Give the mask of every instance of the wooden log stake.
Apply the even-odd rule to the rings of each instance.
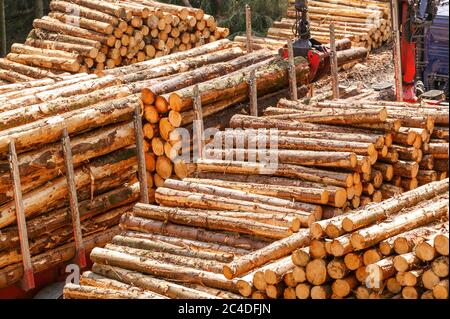
[[[290,92],[291,100],[295,101],[298,99],[297,90],[297,82],[295,66],[293,48],[293,43],[290,39],[287,42],[288,53],[289,69],[289,76]]]
[[[250,88],[249,95],[250,102],[249,105],[250,111],[250,115],[253,116],[257,117],[258,115],[257,94],[257,86],[255,70],[253,69],[250,74],[249,81],[249,90]]]
[[[69,134],[66,126],[63,130],[62,139],[62,145],[64,156],[65,167],[67,183],[69,192],[69,198],[71,217],[74,234],[74,238],[76,250],[76,259],[78,264],[80,268],[84,268],[87,264],[86,260],[85,247],[83,241],[81,228],[77,191],[76,189],[75,178],[73,163],[72,151]]]
[[[334,23],[331,23],[329,27],[330,27],[330,54],[332,81],[332,95],[333,99],[338,99],[339,97],[339,91],[338,70],[338,65],[336,49],[335,32],[335,27]]]
[[[33,267],[32,266],[28,238],[24,208],[22,198],[22,194],[19,169],[15,143],[14,139],[11,139],[9,145],[9,152],[8,157],[11,174],[11,178],[13,182],[13,189],[15,206],[21,250],[23,266],[23,276],[20,285],[23,290],[28,291],[35,287]]]
[[[204,149],[205,146],[204,141],[204,123],[203,118],[202,105],[198,85],[195,85],[193,89],[194,103],[194,109],[195,119],[194,128],[195,136],[194,140],[196,140],[197,148],[197,152],[198,159],[203,159]]]
[[[251,53],[253,50],[252,30],[251,15],[251,9],[249,5],[248,4],[245,6],[246,18],[246,31],[247,43],[246,41],[247,49],[247,53]]]
[[[134,116],[135,140],[137,150],[138,164],[139,179],[140,187],[140,201],[145,204],[149,204],[148,185],[145,155],[143,142],[144,140],[142,124],[141,104],[136,104]]]
[[[398,1],[391,1],[391,7],[392,27],[392,31],[395,45],[394,47],[394,51],[393,55],[394,59],[395,78],[396,86],[396,93],[397,101],[403,102],[403,91],[402,76],[401,53],[400,36],[398,16]]]

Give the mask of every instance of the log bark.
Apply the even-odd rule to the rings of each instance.
[[[259,63],[249,68],[245,68],[239,71],[233,72],[232,74],[202,83],[199,87],[202,105],[205,105],[216,100],[219,93],[223,100],[225,94],[234,94],[239,91],[248,92],[248,78],[251,70],[256,68],[257,85],[259,94],[276,91],[276,88],[280,88],[287,84],[287,61],[283,60],[270,60]],[[171,108],[179,112],[191,108],[193,103],[192,94],[192,88],[189,87],[171,94],[169,101]],[[303,59],[296,59],[296,70],[299,83],[305,83],[308,67]]]
[[[325,204],[329,202],[329,190],[317,188],[285,186],[240,182],[226,181],[214,179],[187,178],[183,180],[189,182],[194,182],[228,188],[262,195],[288,199],[291,201],[293,200],[301,202],[317,204]]]
[[[304,203],[292,202],[288,200],[256,194],[250,194],[242,190],[236,190],[218,186],[186,181],[179,181],[171,179],[165,180],[165,187],[175,190],[213,195],[239,200],[248,201],[291,209],[296,209],[300,211],[317,214],[317,219],[321,214],[321,207],[316,205],[312,205]]]
[[[157,206],[146,206],[144,209],[147,218],[150,218],[165,221],[169,221],[178,224],[190,225],[207,229],[227,231],[231,231],[246,234],[276,239],[283,238],[292,234],[292,229],[291,231],[286,227],[272,225],[256,221],[249,221],[238,218],[210,214],[207,212],[185,210],[173,208],[161,208]]]
[[[221,51],[208,55],[208,61],[215,62],[220,61],[213,58],[216,55],[224,56],[221,61],[228,61],[225,62],[208,65],[198,68],[194,71],[182,74],[171,79],[142,90],[142,98],[145,104],[153,104],[157,96],[179,90],[186,87],[193,85],[201,81],[206,81],[235,71],[243,67],[246,67],[252,63],[259,62],[265,59],[270,58],[271,54],[266,51],[262,51],[253,53],[240,57],[242,54],[242,50],[238,48],[233,48]]]
[[[195,269],[162,263],[157,261],[137,257],[122,253],[100,248],[95,248],[91,254],[91,258],[95,263],[105,264],[128,269],[173,280],[181,281],[191,283],[203,284],[210,287],[222,289],[233,292],[238,293],[238,291],[235,280],[228,280],[219,275]]]
[[[99,264],[95,263],[92,268],[92,270],[95,274],[99,274],[108,278],[121,281],[127,284],[160,294],[175,299],[215,299],[216,297],[207,293],[164,280],[135,271],[122,268]]]
[[[248,219],[255,222],[287,228],[291,229],[293,231],[298,231],[301,225],[299,219],[294,215],[290,215],[280,216],[276,214],[263,214],[244,212],[215,211],[197,210],[193,209],[185,210],[174,208],[165,208],[159,207],[162,214],[176,214],[177,211],[192,213],[207,214],[212,216],[230,218],[244,220]],[[152,218],[152,215],[160,215],[161,213],[157,213],[151,212],[155,209],[151,207],[147,209],[146,206],[137,205],[134,211],[134,215],[138,217]],[[155,217],[154,219],[165,220],[168,218],[163,219]]]
[[[226,278],[234,278],[255,268],[262,265],[271,260],[283,257],[289,254],[296,249],[303,247],[309,244],[308,232],[302,230],[289,237],[280,240],[245,256],[238,258],[224,267],[224,274]]]
[[[124,229],[153,234],[158,234],[168,236],[173,236],[178,238],[189,239],[197,241],[202,241],[210,243],[214,243],[238,248],[242,248],[250,250],[259,249],[268,245],[269,244],[265,241],[248,238],[234,234],[230,234],[205,230],[200,228],[191,227],[151,220],[140,219],[136,217],[128,216],[121,221],[121,225]]]
[[[15,138],[18,151],[31,148],[38,145],[46,144],[58,141],[61,135],[63,123],[67,126],[69,134],[113,123],[127,120],[131,120],[132,115],[138,102],[138,97],[130,96],[109,102],[96,104],[96,106],[66,113],[61,116],[38,121],[19,127],[7,130],[0,134],[0,154],[6,154],[8,142],[10,138]],[[55,123],[50,120],[59,120]]]
[[[412,209],[410,213],[405,215],[400,215],[394,218],[392,222],[385,222],[351,234],[351,241],[352,245],[355,249],[360,250],[375,244],[387,238],[398,234],[406,230],[423,225],[447,215],[448,213],[448,205],[446,200],[443,200],[431,203],[423,208],[417,209]]]
[[[64,298],[67,299],[162,299],[164,298],[157,297],[153,294],[145,292],[141,292],[121,291],[113,289],[93,287],[89,286],[81,286],[70,283],[65,285],[64,290]]]
[[[248,163],[244,162],[238,162],[203,160],[199,160],[197,163],[197,169],[200,171],[234,174],[272,175],[277,176],[297,178],[301,178],[307,181],[329,184],[336,186],[347,187],[353,186],[353,174],[340,173],[304,167],[295,165],[283,164],[278,164],[276,169],[270,167],[270,165]]]
[[[311,182],[305,182],[305,181],[273,176],[268,180],[264,175],[252,175],[230,174],[225,174],[209,172],[202,172],[200,171],[195,174],[200,178],[210,180],[219,180],[228,181],[236,183],[240,183],[243,182],[258,185],[270,182],[269,186],[279,187],[286,186],[286,190],[288,193],[290,188],[294,189],[298,187],[312,189],[325,189],[329,194],[329,198],[328,205],[336,207],[343,207],[347,199],[347,194],[346,189],[329,185]]]
[[[350,232],[368,225],[374,222],[382,220],[406,207],[410,207],[417,204],[422,200],[426,200],[431,198],[448,190],[448,181],[442,181],[440,182],[432,183],[418,188],[418,189],[408,192],[396,198],[391,199],[366,210],[363,209],[356,213],[348,215],[342,219],[342,227],[345,231]]]
[[[35,273],[45,270],[71,259],[75,256],[75,244],[72,242],[55,249],[36,256],[32,257],[33,269]],[[22,277],[23,273],[23,268],[21,264],[14,264],[0,270],[0,287],[3,288],[8,287],[19,281]],[[114,227],[99,234],[94,234],[84,238],[85,249],[88,252],[96,246],[101,246],[112,240],[110,239],[121,231],[118,227]]]
[[[258,213],[281,214],[292,214],[298,217],[303,227],[305,227],[316,220],[316,215],[319,213],[309,213],[292,209],[275,206],[228,198],[205,194],[197,194],[190,192],[178,191],[165,188],[158,188],[156,195],[157,202],[165,206],[176,207],[190,207],[199,209],[228,210],[253,212]]]

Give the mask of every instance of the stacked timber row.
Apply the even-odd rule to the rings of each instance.
[[[196,115],[194,108],[194,86],[198,86],[203,118],[205,119],[204,128],[214,128],[225,129],[228,123],[227,119],[239,111],[231,107],[247,101],[250,94],[249,86],[251,75],[254,71],[258,98],[282,91],[288,86],[288,62],[276,55],[273,51],[262,49],[236,58],[227,62],[204,66],[193,71],[176,76],[147,87],[141,92],[141,98],[144,105],[144,132],[146,151],[147,169],[149,173],[148,179],[157,187],[162,186],[165,180],[171,177],[183,179],[191,172],[188,164],[193,162],[192,151],[197,152],[192,146],[192,140]],[[338,64],[342,65],[352,61],[363,59],[367,53],[365,48],[347,49],[344,44],[338,54]],[[309,82],[309,67],[305,59],[298,57],[295,61],[297,79],[299,86]]]
[[[449,180],[434,182],[391,199],[356,210],[345,215],[311,224],[309,245],[304,245],[300,233],[265,247],[258,252],[229,264],[226,268],[225,276],[233,278],[246,271],[253,269],[248,275],[238,280],[238,285],[243,296],[295,299],[340,299],[344,298],[371,299],[419,299],[448,299],[448,255],[449,251],[448,200]]]
[[[386,133],[392,133],[392,143],[389,147],[386,156],[380,151],[378,163],[373,167],[382,173],[385,184],[380,186],[385,198],[398,194],[406,190],[410,190],[430,182],[444,179],[448,177],[449,161],[449,143],[448,139],[449,125],[449,109],[444,105],[437,105],[425,101],[420,104],[414,104],[372,100],[369,95],[358,102],[356,98],[352,101],[344,100],[325,101],[308,104],[290,103],[299,113],[312,111],[331,112],[336,109],[344,110],[344,112],[358,112],[362,113],[382,107],[386,108],[388,116],[388,123],[400,122],[400,126],[390,125],[385,125],[377,129]]]
[[[365,47],[369,50],[380,47],[382,44],[387,42],[391,37],[390,6],[389,1],[374,0],[370,1],[346,0],[317,0],[313,1],[308,1],[309,9],[308,15],[310,20],[311,36],[322,43],[329,43],[329,29],[330,23],[335,23],[335,33],[337,39],[347,38],[351,40],[354,45]],[[271,38],[278,39],[294,38],[295,22],[296,13],[294,7],[295,0],[289,0],[289,5],[286,18],[274,22],[267,35]]]
[[[218,27],[214,17],[205,14],[201,9],[189,8],[146,0],[109,0],[105,1],[93,0],[53,0],[50,4],[50,13],[42,18],[34,20],[33,29],[24,44],[13,44],[10,52],[5,59],[0,59],[0,79],[9,82],[21,82],[50,77],[56,77],[63,73],[91,73],[135,63],[186,50],[227,37],[229,33],[228,29]]]
[[[37,80],[29,82],[6,85],[1,88],[0,141],[0,289],[9,286],[20,280],[23,273],[10,168],[7,157],[10,140],[15,141],[33,267],[36,273],[71,259],[75,253],[64,158],[61,141],[65,126],[70,137],[75,179],[85,246],[87,250],[103,245],[119,232],[117,226],[122,214],[131,209],[131,205],[137,201],[140,191],[136,176],[137,164],[135,146],[135,130],[133,119],[137,106],[142,108],[139,93],[151,84],[180,72],[185,72],[204,64],[228,60],[242,52],[241,49],[232,48],[230,40],[220,40],[201,47],[140,63],[115,69],[116,73],[98,77],[94,74],[78,74],[58,82]],[[150,188],[149,197],[154,200],[154,191]]]
[[[188,184],[173,180],[168,180],[165,188],[157,195],[162,206],[137,204],[132,213],[123,216],[121,223],[122,233],[116,236],[103,248],[97,248],[92,251],[91,258],[94,263],[91,271],[83,274],[79,285],[66,285],[64,292],[65,298],[104,298],[110,296],[125,298],[149,298],[148,294],[152,294],[154,298],[209,299],[221,298],[228,299],[241,299],[237,285],[237,280],[228,280],[222,274],[224,265],[236,259],[266,246],[278,238],[289,236],[295,216],[283,215],[281,206],[270,206],[273,212],[263,211],[256,213],[252,211],[233,211],[210,208],[205,209],[189,207],[185,200],[163,190],[186,193],[169,187]],[[260,204],[259,209],[269,209],[269,205]],[[208,195],[190,193],[200,198]],[[242,200],[249,208],[254,204]]]
[[[390,123],[386,107],[379,107],[366,112],[334,109],[321,112],[307,104],[281,99],[277,107],[267,107],[264,117],[255,117],[244,115],[236,115],[231,118],[230,125],[234,130],[215,133],[213,141],[207,145],[204,158],[197,161],[195,176],[212,185],[228,188],[243,190],[255,194],[273,196],[304,204],[308,209],[321,209],[324,218],[329,218],[345,212],[392,196],[383,191],[386,173],[377,167],[379,158],[387,156],[392,143],[392,133],[379,130]],[[303,111],[292,107],[296,105],[302,105]],[[396,126],[400,125],[399,121],[394,121]]]
[[[426,185],[395,198],[327,220],[312,223],[310,229],[299,230],[288,236],[279,231],[292,232],[292,220],[301,216],[298,209],[293,215],[274,198],[266,197],[267,202],[250,202],[250,197],[262,199],[248,194],[238,201],[227,196],[214,203],[213,197],[225,196],[224,191],[187,181],[168,180],[162,193],[156,195],[162,206],[137,204],[131,213],[124,215],[121,222],[122,232],[103,248],[95,248],[90,255],[94,263],[92,270],[83,274],[79,285],[67,284],[64,291],[65,298],[243,298],[312,298],[316,299],[335,298],[448,298],[448,200],[449,180]],[[191,186],[196,191],[189,196],[197,198],[197,204],[192,206],[186,196],[178,196]]]

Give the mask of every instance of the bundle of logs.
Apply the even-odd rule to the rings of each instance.
[[[121,226],[123,233],[113,238],[112,242],[103,248],[96,249],[90,254],[94,264],[91,272],[84,273],[80,281],[81,286],[67,284],[64,294],[66,298],[102,298],[106,295],[110,295],[105,289],[116,291],[111,296],[127,298],[134,298],[131,293],[135,288],[139,298],[146,298],[142,293],[156,293],[155,298],[240,298],[236,280],[228,280],[222,274],[224,266],[235,259],[262,248],[279,239],[288,237],[319,218],[318,214],[299,210],[295,203],[273,197],[248,194],[244,192],[211,185],[199,180],[176,180],[168,179],[156,192],[155,197],[159,206],[138,204],[134,207],[133,212],[122,217]]]
[[[279,199],[266,196],[254,196],[242,191],[228,190],[189,180],[168,180],[156,197],[161,206],[137,204],[132,213],[122,216],[121,226],[124,231],[103,248],[95,248],[90,255],[94,263],[92,270],[83,274],[79,285],[67,284],[64,291],[65,298],[137,298],[141,299],[162,298],[202,299],[207,298],[297,298],[301,299],[350,298],[448,298],[448,200],[449,180],[434,182],[391,199],[330,219],[311,223],[310,228],[293,232],[293,218],[304,218],[298,209],[285,208]]]
[[[86,250],[105,244],[118,232],[117,225],[122,214],[130,209],[138,199],[140,191],[136,176],[137,166],[134,118],[136,108],[142,109],[139,92],[144,88],[182,72],[186,72],[208,63],[224,62],[242,54],[242,50],[228,40],[220,40],[200,47],[132,65],[114,69],[114,73],[99,77],[94,74],[79,74],[57,81],[50,79],[11,84],[0,87],[0,287],[8,287],[22,278],[23,270],[12,185],[13,185],[8,158],[10,141],[15,141],[33,267],[36,273],[71,259],[75,252],[65,167],[65,156],[62,150],[61,138],[66,127],[70,140],[75,186],[77,190],[81,223]],[[149,189],[149,199],[154,200],[154,191]]]
[[[255,298],[318,299],[340,299],[345,298],[372,299],[395,298],[414,299],[423,298],[448,299],[448,255],[449,251],[448,226],[448,199],[449,181],[448,179],[438,182],[434,182],[380,203],[373,204],[366,207],[332,219],[317,222],[311,225],[308,245],[304,245],[306,235],[297,234],[266,247],[240,261],[236,260],[225,267],[225,275],[229,278],[234,278],[247,271],[252,271],[238,280],[237,284],[243,296]]]
[[[369,95],[359,100],[353,96],[352,101],[346,100],[319,101],[308,104],[284,101],[280,102],[277,109],[271,111],[278,114],[290,114],[293,109],[294,115],[288,115],[291,118],[306,116],[311,112],[339,114],[372,112],[377,109],[385,108],[387,112],[387,121],[385,125],[372,125],[371,128],[392,136],[392,143],[388,145],[387,153],[379,152],[378,162],[373,168],[382,172],[384,181],[389,183],[381,186],[382,192],[386,193],[389,197],[400,193],[405,190],[410,190],[427,183],[448,177],[449,163],[449,127],[449,111],[446,106],[424,101],[420,104],[414,104],[372,100]],[[279,118],[287,115],[280,115]]]
[[[144,107],[144,133],[149,185],[162,186],[165,180],[171,177],[183,179],[192,171],[188,164],[193,162],[192,151],[196,152],[196,148],[192,147],[194,127],[193,123],[197,117],[194,107],[194,87],[198,86],[198,94],[201,105],[204,122],[204,128],[214,128],[223,129],[227,127],[228,121],[231,116],[241,111],[231,107],[247,101],[250,95],[250,85],[253,72],[258,100],[279,92],[285,92],[284,97],[288,94],[285,88],[289,86],[288,61],[281,58],[272,51],[266,49],[262,49],[238,57],[227,62],[204,66],[193,71],[185,73],[150,86],[142,90],[141,97]],[[342,41],[338,53],[338,64],[343,65],[352,61],[358,61],[365,58],[368,50],[361,48],[351,49],[349,41]],[[298,86],[308,83],[309,79],[309,67],[305,59],[299,57],[294,60]]]
[[[369,50],[380,47],[384,43],[388,41],[391,37],[390,6],[389,1],[377,0],[366,1],[352,0],[315,0],[313,1],[308,1],[309,9],[308,16],[310,20],[311,36],[315,39],[323,43],[329,43],[329,37],[330,23],[335,23],[335,34],[337,39],[346,38],[350,39],[355,46],[360,46],[365,47]],[[294,8],[295,0],[289,0],[289,5],[286,18],[274,22],[272,27],[268,31],[267,36],[276,39],[294,38],[296,12]]]
[[[229,33],[228,29],[218,27],[214,17],[204,14],[203,9],[189,8],[146,0],[109,0],[105,1],[93,0],[53,0],[50,4],[50,13],[40,19],[33,20],[33,29],[24,44],[13,44],[10,52],[5,59],[0,59],[0,79],[9,82],[20,82],[49,77],[57,77],[64,73],[92,73],[155,58],[172,53],[186,50],[227,37]]]

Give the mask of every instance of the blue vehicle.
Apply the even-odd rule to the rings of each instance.
[[[437,13],[432,22],[425,30],[423,62],[420,63],[423,67],[420,73],[418,73],[419,78],[423,83],[426,91],[435,90],[440,90],[444,91],[447,97],[449,96],[449,86],[448,82],[449,78],[449,63],[448,59],[449,53],[449,38],[448,34],[449,30],[449,0],[442,2],[437,9]]]

